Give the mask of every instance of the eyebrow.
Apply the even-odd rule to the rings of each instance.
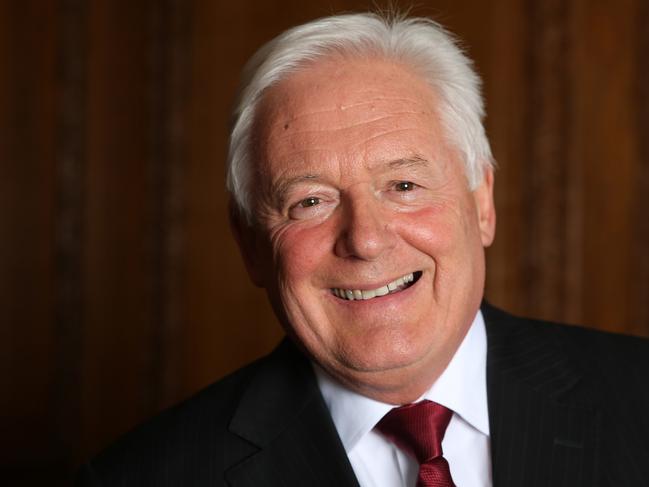
[[[319,179],[321,175],[315,174],[305,174],[281,180],[274,185],[272,192],[274,198],[279,207],[283,207],[287,199],[287,195],[292,187],[297,184],[302,182]]]
[[[387,167],[392,170],[397,169],[412,167],[427,167],[431,164],[427,159],[422,156],[418,155],[414,155],[406,158],[401,158],[391,161],[387,163]]]

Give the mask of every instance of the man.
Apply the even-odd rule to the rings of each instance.
[[[491,244],[495,231],[492,159],[482,125],[483,107],[477,78],[469,61],[439,26],[425,19],[385,19],[373,14],[334,16],[291,29],[260,49],[245,71],[231,137],[228,183],[232,196],[232,226],[252,280],[266,292],[289,338],[273,354],[237,372],[136,430],[83,468],[80,485],[385,486],[621,486],[649,485],[648,396],[645,373],[649,368],[649,348],[645,341],[518,319],[482,304],[485,271],[484,248]]]

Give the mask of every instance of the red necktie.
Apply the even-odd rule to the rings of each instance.
[[[386,414],[377,425],[377,429],[400,448],[409,453],[418,460],[420,467],[417,484],[418,487],[455,487],[450,472],[448,463],[443,456],[441,443],[453,412],[441,405],[431,401],[426,400],[417,403],[395,408]]]

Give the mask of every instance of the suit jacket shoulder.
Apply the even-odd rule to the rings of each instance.
[[[154,418],[125,436],[81,469],[76,483],[80,486],[198,486],[230,485],[234,486],[285,485],[357,485],[355,478],[318,388],[308,361],[289,342],[284,342],[270,355],[240,370],[209,387],[192,398]]]
[[[646,384],[649,371],[649,340],[601,332],[582,328],[515,317],[485,304],[483,310],[487,327],[488,345],[487,375],[494,485],[559,486],[584,486],[649,485],[649,414],[649,389]]]

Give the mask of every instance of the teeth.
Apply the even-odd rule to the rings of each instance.
[[[375,290],[375,296],[383,296],[388,294],[389,293],[389,289],[387,285],[385,286],[384,286]]]
[[[366,300],[400,291],[405,285],[414,281],[414,274],[411,273],[404,276],[400,277],[384,286],[371,290],[357,290],[334,288],[332,290],[333,294],[343,299],[352,300]]]
[[[365,291],[366,290],[362,291],[362,299],[364,299],[365,300],[374,298],[376,295],[375,291],[373,290],[369,290]]]

